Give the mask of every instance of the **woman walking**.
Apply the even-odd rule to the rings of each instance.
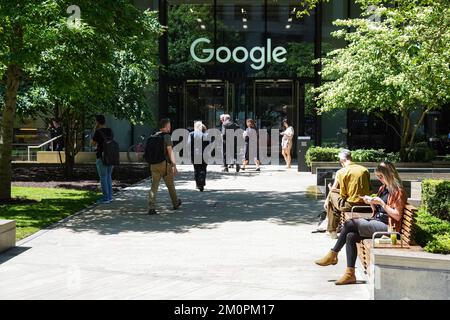
[[[250,156],[250,143],[252,146],[252,155],[254,159],[256,166],[256,171],[260,171],[259,151],[259,147],[258,134],[256,128],[255,121],[252,119],[247,119],[246,123],[247,127],[243,134],[245,145],[245,157],[243,163],[242,170],[245,170],[247,165],[249,164]],[[256,149],[256,155],[253,153]]]
[[[279,134],[283,135],[281,144],[282,150],[282,154],[285,160],[287,168],[291,168],[291,163],[292,159],[291,154],[292,145],[292,141],[294,134],[294,130],[292,126],[290,126],[287,119],[283,120],[283,126],[285,130]]]
[[[347,268],[345,274],[334,284],[339,285],[352,284],[356,283],[355,270],[355,266],[357,255],[357,248],[356,243],[366,238],[371,238],[375,232],[384,232],[388,231],[388,226],[392,227],[396,232],[400,232],[403,212],[407,199],[406,193],[399,178],[398,173],[393,165],[386,162],[379,165],[375,170],[375,174],[382,184],[376,197],[363,196],[362,198],[366,203],[371,205],[373,212],[372,219],[367,219],[359,218],[346,221],[337,241],[335,245],[324,258],[315,261],[315,263],[321,266],[335,265],[338,261],[337,255],[344,246],[346,246]]]

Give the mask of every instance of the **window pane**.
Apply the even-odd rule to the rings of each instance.
[[[227,47],[231,52],[231,56],[228,51],[228,58],[226,62],[223,61],[216,64],[216,69],[217,73],[223,76],[234,77],[246,77],[256,73],[265,67],[265,55],[261,56],[260,52],[254,52],[254,60],[259,60],[256,62],[251,60],[251,50],[255,47],[265,47],[264,35],[265,29],[265,9],[264,0],[241,0],[235,1],[217,0],[217,47]],[[225,48],[220,53],[221,58],[227,58],[227,53]],[[233,52],[237,47],[241,47],[235,53],[233,57]]]
[[[172,78],[192,78],[204,76],[206,72],[205,68],[214,62],[200,63],[191,58],[190,49],[191,45],[196,39],[203,38],[207,38],[210,42],[209,44],[205,43],[200,43],[197,48],[196,52],[200,55],[202,49],[213,48],[214,44],[214,19],[212,19],[214,10],[214,0],[197,0],[193,1],[168,1],[168,10],[169,61],[169,76]]]
[[[269,0],[267,3],[267,37],[272,40],[272,48],[279,46],[284,47],[287,51],[287,61],[283,63],[277,63],[275,62],[269,63],[264,74],[268,77],[287,78],[296,76],[301,77],[313,77],[314,73],[314,68],[311,62],[314,58],[315,17],[313,11],[301,18],[297,18],[297,11],[299,8],[299,2],[290,0],[276,0],[278,1]]]

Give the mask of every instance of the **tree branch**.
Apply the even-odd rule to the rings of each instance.
[[[380,114],[378,113],[374,114],[379,118],[387,125],[393,129],[396,134],[400,137],[401,137],[401,133],[391,124]]]
[[[411,147],[414,141],[415,137],[416,134],[418,129],[422,124],[425,118],[425,117],[429,112],[432,108],[432,107],[428,106],[430,107],[428,107],[422,111],[421,115],[418,122],[417,122],[415,127],[412,132],[409,144],[409,147]]]

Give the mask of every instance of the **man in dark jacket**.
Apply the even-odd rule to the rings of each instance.
[[[227,163],[226,144],[227,146],[226,135],[227,130],[233,130],[233,132],[238,129],[240,129],[239,125],[233,122],[229,114],[223,114],[225,115],[221,115],[222,127],[223,149],[223,167],[222,171],[224,172],[228,172],[229,165],[232,165],[236,162],[236,172],[240,172],[240,166],[236,161],[237,159],[237,137],[234,137],[234,145],[232,159],[233,157],[232,163],[230,164]]]
[[[103,197],[99,201],[99,203],[111,203],[113,195],[112,182],[112,176],[113,166],[109,165],[105,165],[102,160],[102,156],[105,140],[114,138],[114,134],[112,129],[106,127],[106,120],[104,115],[96,115],[96,124],[94,130],[94,135],[92,139],[91,144],[96,147],[96,164],[97,170],[100,180]]]

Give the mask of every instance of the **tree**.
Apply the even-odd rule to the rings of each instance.
[[[380,17],[379,21],[373,21],[364,17],[350,20],[338,20],[334,24],[346,28],[333,33],[334,36],[344,38],[348,43],[347,47],[331,51],[323,61],[322,75],[325,81],[315,92],[320,113],[342,108],[350,108],[363,112],[381,115],[384,111],[402,117],[401,130],[397,132],[401,141],[401,159],[405,160],[408,149],[413,146],[417,130],[422,124],[428,112],[438,109],[450,100],[450,14],[447,0],[425,1],[378,1],[378,7],[371,13]],[[410,115],[420,113],[416,122]],[[386,7],[385,3],[398,6]],[[368,1],[358,1],[366,5]]]
[[[2,138],[3,142],[0,159],[0,200],[8,200],[11,196],[11,156],[13,136],[13,126],[19,89],[22,83],[27,80],[31,71],[38,63],[43,48],[54,44],[53,36],[58,30],[56,26],[50,26],[48,22],[57,20],[57,15],[53,7],[48,1],[37,5],[35,1],[24,1],[12,3],[10,1],[2,0],[0,4],[0,73],[2,77],[2,84],[5,88],[4,92],[4,104],[2,108]]]
[[[31,0],[22,0],[13,4],[6,0],[0,0],[0,72],[3,76],[5,90],[2,123],[2,132],[3,144],[0,161],[0,200],[8,200],[11,196],[11,156],[14,119],[21,86],[31,83],[35,90],[45,92],[48,101],[60,108],[66,126],[65,130],[67,167],[70,171],[77,148],[77,134],[81,116],[87,110],[93,111],[108,106],[107,111],[114,111],[120,115],[128,114],[123,110],[127,104],[112,104],[121,95],[119,91],[127,81],[123,79],[124,68],[129,68],[140,76],[128,77],[136,95],[139,88],[139,96],[136,102],[141,99],[145,88],[143,87],[154,74],[152,73],[155,57],[152,53],[161,29],[154,13],[138,11],[131,0],[108,1],[104,0],[94,2],[86,0],[77,1],[79,7],[73,7],[69,1],[53,0],[38,2]],[[68,17],[68,7],[75,9],[75,17]],[[76,17],[77,9],[81,9],[81,20]],[[127,55],[127,59],[120,58]]]
[[[66,163],[66,176],[70,177],[72,173],[76,154],[80,151],[84,133],[86,116],[91,116],[96,113],[107,113],[122,119],[127,119],[135,123],[141,123],[152,120],[152,114],[146,98],[146,90],[157,77],[157,40],[161,30],[155,12],[141,12],[126,1],[96,3],[95,8],[83,10],[82,23],[76,28],[82,36],[73,31],[69,34],[62,34],[60,40],[63,45],[52,48],[46,52],[46,60],[41,66],[37,82],[43,85],[60,111],[64,130]],[[99,12],[106,17],[99,17]]]

